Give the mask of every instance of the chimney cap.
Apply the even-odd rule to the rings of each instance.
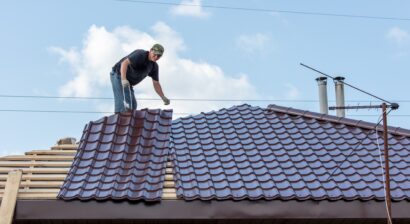
[[[323,76],[316,78],[316,81],[323,81],[327,80],[327,77]]]
[[[338,76],[333,79],[336,81],[341,81],[345,80],[345,77],[339,76]]]

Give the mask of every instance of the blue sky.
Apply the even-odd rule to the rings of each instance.
[[[410,20],[367,19],[269,12],[218,9],[205,7],[208,5],[264,9],[389,17],[409,18],[410,1],[328,1],[214,0],[162,0],[177,5],[153,4],[110,0],[64,1],[42,0],[19,0],[14,1],[3,1],[0,5],[1,49],[0,53],[1,69],[0,95],[14,95],[111,98],[112,94],[109,78],[110,69],[117,60],[137,48],[148,49],[153,43],[160,42],[165,46],[165,55],[159,62],[161,83],[165,93],[171,100],[171,106],[163,106],[159,100],[139,100],[139,108],[173,108],[176,117],[247,103],[257,106],[266,106],[270,103],[318,112],[317,74],[300,66],[300,61],[333,76],[343,75],[347,82],[388,100],[399,101],[400,109],[391,113],[388,124],[410,129],[410,116],[396,116],[410,114],[410,96],[406,93],[409,87],[410,53]],[[108,114],[96,113],[68,113],[16,112],[0,111],[0,155],[17,154],[36,149],[47,149],[63,136],[80,138],[85,124]],[[0,110],[79,111],[113,111],[113,100],[21,98],[0,97]],[[346,104],[357,105],[378,104],[373,98],[346,87]],[[135,88],[137,99],[160,99],[154,92],[150,79],[146,80]],[[381,111],[347,111],[347,117],[372,122],[376,122]],[[183,98],[206,99],[235,99],[244,101],[188,101],[176,100]],[[334,84],[328,80],[329,105],[334,105]],[[268,99],[277,101],[263,102],[247,102],[246,99]],[[183,7],[180,3],[198,5],[195,7]]]

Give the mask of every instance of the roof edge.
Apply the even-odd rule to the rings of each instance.
[[[287,107],[279,106],[274,104],[270,104],[266,109],[272,111],[283,113],[300,116],[316,119],[326,121],[343,124],[372,130],[376,128],[376,123],[366,122],[367,121],[358,120],[330,115],[320,113],[316,112],[312,112],[307,110],[303,110],[297,109],[291,107]],[[395,135],[400,135],[410,137],[410,130],[398,127],[388,126],[388,133]],[[378,125],[380,131],[384,130],[383,129],[383,125]]]
[[[134,202],[115,202],[110,200],[102,202],[92,201],[84,202],[78,201],[46,200],[17,200],[15,217],[16,221],[30,220],[68,220],[119,219],[123,220],[142,219],[152,220],[165,219],[171,220],[180,219],[256,219],[271,219],[275,218],[284,219],[322,219],[326,218],[331,219],[355,219],[359,218],[372,219],[385,219],[386,215],[384,202],[367,201],[365,202],[356,200],[351,202],[341,201],[334,202],[324,201],[282,201],[278,200],[274,201],[241,201],[237,202],[233,201],[196,201],[188,202],[181,200],[172,200],[162,201],[158,203]],[[399,218],[410,219],[410,215],[408,212],[410,205],[408,201],[392,202],[394,214],[394,218]]]

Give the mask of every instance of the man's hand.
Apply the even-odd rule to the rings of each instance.
[[[164,105],[169,105],[170,103],[170,101],[167,97],[163,96],[162,99],[164,103]]]
[[[124,88],[128,88],[130,85],[129,81],[126,79],[121,79],[121,83],[123,87]]]

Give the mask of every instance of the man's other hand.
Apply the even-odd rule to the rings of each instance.
[[[129,81],[126,79],[121,79],[121,83],[124,89],[125,88],[130,86],[130,85]]]
[[[170,101],[167,97],[163,96],[162,99],[164,103],[164,105],[169,105],[170,103]]]

